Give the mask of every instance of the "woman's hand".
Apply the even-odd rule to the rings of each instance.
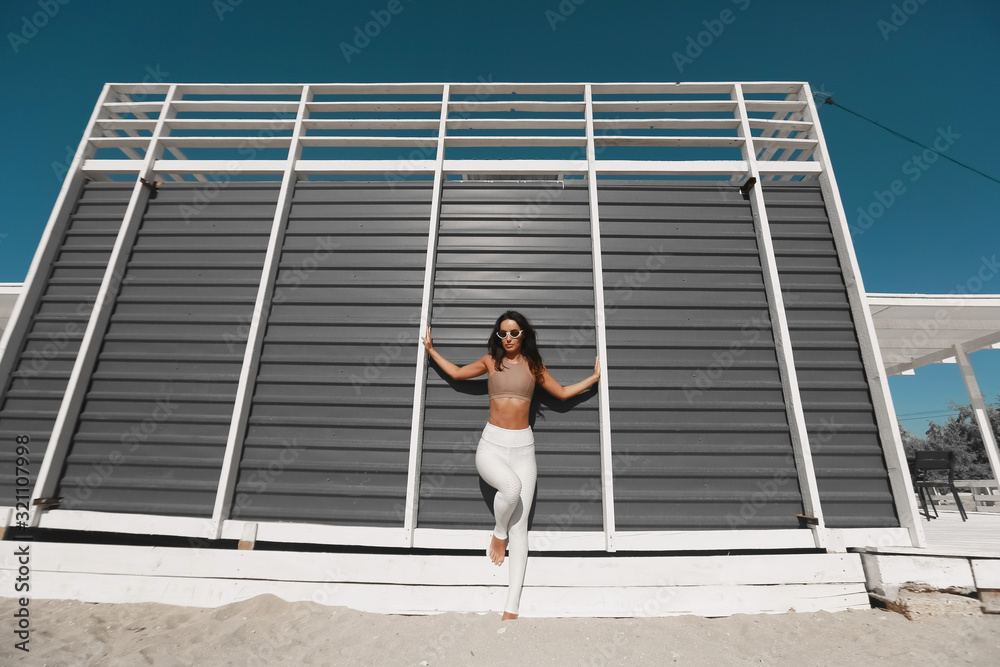
[[[600,364],[599,357],[598,355],[595,359],[594,375],[596,379],[599,379],[601,375],[601,369]]]
[[[433,349],[433,345],[431,337],[431,328],[429,325],[426,329],[426,337],[421,338],[426,350],[429,352]]]

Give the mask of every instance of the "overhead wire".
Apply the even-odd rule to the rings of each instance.
[[[902,134],[878,122],[848,108],[834,101],[833,96],[818,92],[813,92],[813,96],[823,100],[823,103],[839,107],[845,111],[879,127],[904,140],[931,151],[940,157],[982,176],[1000,185],[1000,180],[973,167],[944,154],[937,150]]]

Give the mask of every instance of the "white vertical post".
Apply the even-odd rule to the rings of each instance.
[[[154,164],[163,150],[159,140],[164,131],[166,121],[171,114],[177,86],[172,84],[169,88],[150,140],[145,158],[137,176],[132,195],[111,253],[105,273],[67,386],[40,469],[32,499],[51,496],[57,487],[59,473],[68,453],[69,447],[109,321],[135,238],[149,198],[149,187],[142,183],[142,179],[152,181]],[[30,519],[31,526],[37,527],[42,512],[33,506]]]
[[[994,480],[1000,480],[1000,455],[997,444],[996,436],[993,431],[988,412],[967,354],[961,344],[955,344],[954,349],[955,353],[969,397],[974,417],[981,434],[991,468]]]
[[[736,83],[733,91],[740,123],[739,136],[744,139],[741,149],[748,166],[748,177],[756,181],[750,189],[749,194],[773,333],[793,451],[803,505],[804,515],[817,518],[818,524],[810,524],[817,547],[826,547],[827,535],[819,495],[815,472],[793,357],[793,352],[776,259],[767,216],[758,164],[741,83]]]
[[[450,84],[443,84],[431,206],[429,221],[425,274],[421,305],[421,314],[417,338],[416,362],[406,496],[404,511],[404,532],[406,536],[406,546],[412,547],[414,543],[414,531],[417,521],[420,468],[426,388],[427,360],[428,355],[419,338],[425,335],[429,321],[433,293],[441,203],[443,193],[444,175],[443,171],[450,91]]]
[[[212,519],[213,539],[221,538],[224,522],[229,516],[235,489],[261,353],[268,315],[271,308],[288,218],[293,198],[296,178],[295,165],[302,152],[301,137],[304,133],[303,124],[312,95],[310,86],[306,85],[302,90],[277,202],[249,332],[223,462]]]
[[[918,516],[912,482],[898,426],[872,318],[866,297],[860,270],[852,244],[846,217],[809,84],[805,82],[798,94],[798,99],[806,103],[808,115],[804,118],[813,124],[812,135],[818,142],[812,156],[823,166],[818,179],[820,184],[846,286],[849,302],[873,405],[895,505],[901,526],[908,529],[912,546],[922,547],[926,544],[923,527]]]
[[[592,86],[587,84],[584,91],[587,147],[589,208],[590,213],[595,307],[595,329],[598,353],[601,363],[601,379],[598,384],[602,493],[602,505],[606,550],[610,552],[615,551],[615,513],[613,485],[613,463],[609,393],[609,381],[603,275],[597,181],[597,173],[593,111]]]
[[[109,101],[114,92],[110,84],[105,84],[78,146],[26,276],[23,287],[17,299],[6,327],[0,336],[0,397],[4,392],[9,374],[14,369],[17,357],[22,347],[21,343],[28,330],[33,312],[25,312],[25,307],[36,303],[45,289],[51,265],[57,255],[62,239],[75,205],[86,179],[81,170],[83,161],[91,157],[96,151],[89,142],[95,131],[96,122],[100,117],[104,104]]]

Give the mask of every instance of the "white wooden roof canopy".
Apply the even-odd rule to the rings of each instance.
[[[967,354],[986,348],[1000,349],[1000,295],[869,294],[868,299],[876,329],[884,367],[889,375],[903,374],[930,363],[954,362],[956,344],[961,346]]]
[[[970,400],[974,416],[981,433],[994,478],[1000,478],[1000,455],[981,391],[967,355],[985,349],[1000,349],[1000,295],[867,294],[867,298],[875,325],[883,363],[888,375],[913,374],[916,368],[933,363],[958,363]]]

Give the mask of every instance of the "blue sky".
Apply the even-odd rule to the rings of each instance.
[[[492,81],[809,81],[815,90],[831,93],[837,102],[926,144],[948,135],[946,154],[1000,179],[1000,134],[996,130],[1000,95],[1000,2],[934,0],[821,2],[746,0],[614,2],[594,0],[549,0],[496,2],[389,0],[331,2],[242,0],[178,0],[168,3],[66,0],[5,0],[0,7],[0,63],[6,156],[0,163],[4,208],[0,224],[0,282],[22,282],[62,182],[56,168],[75,149],[104,82],[362,82],[403,81],[459,82]],[[836,107],[822,106],[820,115],[848,219],[863,231],[853,239],[868,292],[945,293],[959,291],[1000,249],[1000,185],[941,159],[920,168],[914,158],[923,150]],[[916,376],[889,379],[901,423],[918,434],[926,430],[926,419],[906,419],[911,413],[946,412],[948,401],[968,401],[956,365],[921,368]],[[988,402],[1000,395],[1000,351],[984,351],[971,357]],[[392,19],[365,48],[344,54],[358,27],[389,11]],[[680,58],[701,32],[713,26],[719,34],[692,59]],[[876,203],[897,179],[903,187],[881,214]],[[1000,274],[984,282],[981,293],[1000,293]],[[724,9],[734,17],[728,25],[717,22]],[[859,217],[858,208],[875,212],[870,220]]]

